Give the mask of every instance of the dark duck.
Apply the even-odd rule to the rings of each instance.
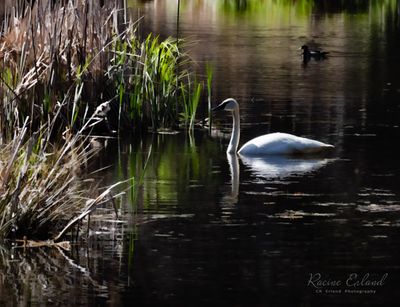
[[[317,50],[312,50],[306,45],[304,45],[299,48],[302,50],[302,55],[303,61],[308,61],[312,58],[316,60],[321,60],[326,59],[327,55],[330,52],[326,52]]]

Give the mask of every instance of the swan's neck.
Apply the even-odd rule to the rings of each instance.
[[[235,109],[233,112],[232,116],[233,118],[233,125],[231,137],[230,142],[228,146],[227,153],[231,154],[235,154],[237,151],[238,146],[240,137],[240,118],[239,109]]]

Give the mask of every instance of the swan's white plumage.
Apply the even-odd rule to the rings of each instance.
[[[303,154],[315,154],[324,152],[332,149],[335,146],[328,144],[322,142],[285,133],[272,133],[260,136],[253,139],[244,144],[238,152],[241,155],[255,156],[270,155],[280,155]],[[233,154],[237,152],[240,136],[240,126],[239,105],[236,100],[232,98],[228,98],[215,108],[214,110],[224,110],[232,112],[233,122],[233,127],[230,142],[228,146],[227,153]]]
[[[323,151],[333,147],[334,146],[322,142],[293,135],[285,133],[271,133],[254,138],[243,145],[238,152],[240,155],[258,155],[262,154],[266,155],[287,154],[285,155],[296,154],[311,154]]]

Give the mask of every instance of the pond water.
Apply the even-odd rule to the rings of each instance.
[[[111,219],[104,229],[89,237],[89,244],[75,247],[69,252],[47,248],[27,250],[0,248],[0,305],[150,305],[193,306],[218,305],[241,306],[303,306],[398,305],[400,272],[400,165],[397,151],[400,134],[400,5],[397,1],[275,1],[181,0],[180,5],[179,35],[189,42],[186,46],[201,75],[206,62],[214,67],[213,105],[225,98],[234,96],[241,104],[242,142],[263,133],[279,131],[309,137],[333,144],[336,148],[332,156],[319,159],[284,158],[240,159],[225,154],[231,127],[231,119],[222,115],[215,116],[215,130],[211,135],[199,129],[191,138],[184,133],[151,135],[140,140],[109,140],[96,163],[109,168],[99,175],[106,184],[134,176],[141,183],[119,200],[121,220]],[[130,1],[133,16],[144,16],[139,31],[142,35],[152,31],[164,37],[177,34],[177,0]],[[304,44],[330,52],[327,60],[302,62],[299,47]]]

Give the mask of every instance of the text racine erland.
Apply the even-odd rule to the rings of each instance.
[[[307,286],[315,291],[315,293],[322,294],[376,294],[377,289],[384,286],[389,274],[385,273],[379,276],[377,275],[371,276],[370,272],[364,274],[352,273],[348,274],[342,278],[332,278],[324,275],[320,273],[310,273],[307,282]]]

